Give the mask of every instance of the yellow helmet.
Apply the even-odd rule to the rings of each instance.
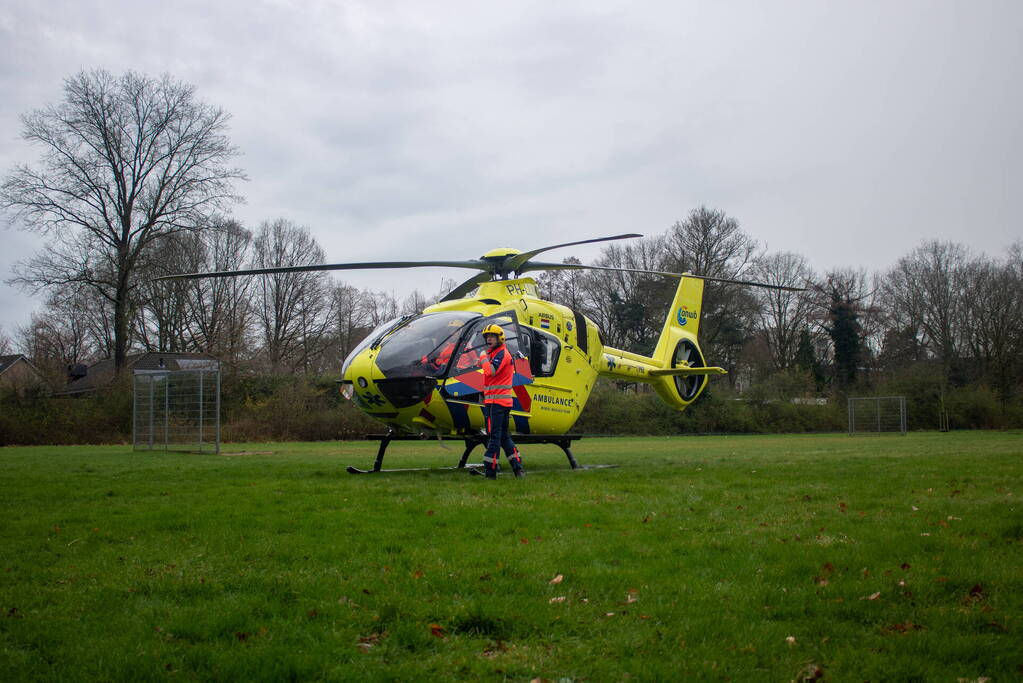
[[[482,332],[484,336],[489,334],[496,335],[502,344],[505,340],[504,330],[498,325],[492,323],[484,328]]]

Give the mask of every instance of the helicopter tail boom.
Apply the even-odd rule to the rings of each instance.
[[[727,374],[723,368],[706,366],[697,339],[703,296],[703,279],[682,277],[680,281],[652,357],[648,357],[604,346],[604,363],[600,370],[602,376],[625,381],[641,381],[651,384],[664,402],[680,411],[693,402],[706,386],[709,374]]]

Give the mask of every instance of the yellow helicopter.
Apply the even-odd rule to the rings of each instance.
[[[388,426],[387,434],[371,436],[381,441],[372,471],[348,467],[350,473],[390,471],[381,469],[384,455],[391,441],[426,436],[461,439],[466,447],[456,468],[464,468],[474,447],[485,443],[483,407],[483,376],[476,359],[485,345],[481,331],[491,323],[503,327],[507,347],[516,361],[510,428],[517,443],[551,443],[561,447],[573,469],[581,469],[570,449],[571,441],[581,437],[568,433],[580,415],[598,377],[649,383],[664,402],[681,412],[697,399],[708,383],[708,374],[725,374],[724,368],[707,366],[698,342],[704,279],[791,291],[796,288],[687,274],[533,261],[534,256],[549,250],[590,243],[641,237],[634,233],[547,246],[526,252],[510,248],[497,248],[472,261],[379,262],[301,266],[172,275],[158,279],[225,277],[286,272],[447,266],[481,271],[420,313],[396,318],[377,326],[344,360],[340,379],[342,393],[369,416]],[[535,281],[525,272],[562,269],[587,269],[651,273],[679,277],[679,283],[652,357],[604,346],[597,325],[576,310],[541,298]]]

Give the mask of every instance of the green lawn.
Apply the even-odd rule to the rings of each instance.
[[[571,472],[556,446],[525,447],[528,478],[488,481],[453,470],[356,476],[345,474],[344,465],[372,466],[376,443],[228,445],[244,455],[140,454],[122,446],[0,448],[0,667],[6,680],[286,679],[731,680],[1019,680],[1023,672],[1023,437],[1018,433],[966,432],[853,438],[842,435],[584,439],[573,448],[580,463],[616,463],[619,468]],[[386,466],[444,466],[456,462],[461,448],[427,441],[391,445]]]

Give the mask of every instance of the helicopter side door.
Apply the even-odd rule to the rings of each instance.
[[[529,395],[521,387],[534,381],[528,360],[531,349],[529,333],[523,334],[513,310],[479,319],[468,326],[452,358],[448,371],[448,377],[443,386],[442,395],[447,400],[481,405],[483,401],[483,374],[479,359],[487,347],[481,331],[490,324],[497,324],[505,331],[505,347],[513,360],[515,371],[513,382],[513,389],[516,395],[513,406],[513,412],[529,414]]]

